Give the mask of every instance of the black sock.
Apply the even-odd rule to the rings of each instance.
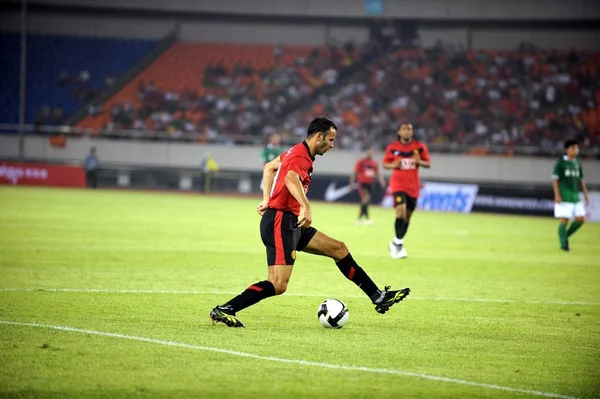
[[[223,306],[229,305],[234,313],[235,313],[255,304],[264,299],[275,295],[275,288],[270,281],[265,280],[254,284],[250,286],[243,292],[226,303]]]
[[[405,225],[403,233],[403,237],[405,236],[407,232],[409,227],[410,221],[406,221],[405,224]]]
[[[336,264],[344,276],[356,284],[373,302],[381,297],[381,292],[377,286],[360,266],[354,260],[350,253],[346,257],[336,262]]]
[[[396,238],[400,239],[404,239],[403,238],[406,232],[407,226],[407,225],[406,221],[402,218],[396,218],[395,225]]]
[[[361,205],[361,210],[359,218],[362,218],[360,217],[365,216],[367,219],[368,217],[368,205],[362,204]]]

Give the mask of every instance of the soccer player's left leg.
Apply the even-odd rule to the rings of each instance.
[[[362,213],[369,222],[370,217],[369,216],[369,211],[368,209],[371,198],[370,196],[370,192],[367,190],[365,190],[363,195],[362,198],[361,204],[362,208]]]
[[[395,207],[396,218],[395,223],[395,237],[394,244],[401,245],[403,244],[403,239],[406,231],[407,213],[407,209],[405,204],[397,204]]]
[[[404,227],[403,236],[405,236],[408,230],[411,218],[416,208],[418,200],[418,198],[412,197],[407,197],[406,219],[406,222]]]
[[[317,255],[325,256],[333,259],[341,272],[347,278],[352,281],[364,291],[373,301],[380,297],[380,291],[377,286],[360,266],[355,262],[346,245],[342,242],[334,239],[320,232],[318,230],[302,251]]]
[[[395,236],[392,241],[388,246],[390,253],[391,259],[399,259],[407,257],[407,252],[404,246],[404,236],[406,232],[407,218],[408,207],[407,204],[407,195],[402,192],[397,192],[393,194],[394,196],[394,204],[396,217],[395,222]]]
[[[569,237],[577,231],[584,223],[584,217],[577,217],[571,224],[566,232],[567,238]]]
[[[358,188],[358,192],[360,199],[360,214],[359,212],[358,222],[361,223],[361,220],[363,216],[367,219],[368,219],[368,210],[366,205],[370,199],[368,197],[368,192],[363,188],[362,184],[359,184]]]
[[[567,248],[569,245],[568,238],[576,232],[583,224],[585,220],[585,208],[582,202],[578,202],[580,203],[575,204],[574,209],[575,221],[573,221],[566,232],[567,241]]]
[[[559,219],[559,223],[558,232],[560,247],[563,251],[569,251],[570,249],[568,239],[568,232],[567,227],[570,220],[572,216],[575,216],[575,209],[574,204],[562,202],[563,203],[556,203],[554,211],[555,218]],[[579,225],[577,228],[581,227]]]
[[[408,230],[411,218],[414,211],[409,209],[407,209],[406,216],[406,220],[404,228],[404,236],[405,236]]]
[[[371,300],[376,306],[376,310],[380,313],[385,313],[392,304],[399,302],[406,297],[410,293],[410,289],[406,288],[402,290],[394,291],[390,291],[388,287],[381,291],[368,275],[365,270],[356,263],[345,244],[326,235],[320,232],[316,233],[304,248],[300,250],[313,254],[330,257],[335,261],[337,266],[344,276],[356,284]]]

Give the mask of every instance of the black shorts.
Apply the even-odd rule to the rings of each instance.
[[[287,211],[280,211],[269,208],[262,217],[260,225],[261,238],[266,248],[267,262],[267,266],[276,265],[293,265],[296,258],[296,251],[301,251],[306,247],[317,231],[314,227],[305,228],[297,226],[298,220],[297,216],[291,212]]]
[[[359,195],[363,196],[363,193],[371,194],[373,191],[373,183],[359,183],[358,188]]]
[[[393,192],[394,202],[394,207],[395,207],[402,204],[406,204],[407,210],[411,211],[412,212],[414,211],[417,205],[418,198],[409,196],[404,192],[395,192],[394,194]]]

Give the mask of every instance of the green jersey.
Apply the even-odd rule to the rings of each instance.
[[[273,144],[267,144],[269,145],[265,146],[262,152],[261,157],[262,160],[265,164],[273,160],[278,156],[285,151],[283,147],[275,146],[271,145]]]
[[[576,159],[570,160],[566,155],[558,159],[555,165],[552,177],[558,181],[560,195],[563,202],[576,203],[580,201],[579,193],[580,191],[580,183],[583,176],[583,170],[580,161]]]

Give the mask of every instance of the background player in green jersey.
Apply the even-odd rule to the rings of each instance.
[[[276,134],[271,137],[269,143],[263,149],[261,154],[261,158],[263,162],[263,165],[273,160],[282,153],[284,152],[284,148],[281,145],[281,135]]]
[[[270,139],[269,143],[263,148],[261,155],[262,160],[264,165],[272,161],[282,153],[286,150],[281,146],[281,136],[278,134],[274,134]],[[261,179],[260,189],[263,190],[263,183]]]
[[[584,222],[586,212],[584,204],[580,201],[579,191],[583,192],[586,205],[590,203],[587,189],[583,179],[583,172],[581,163],[577,158],[579,151],[579,146],[577,141],[573,140],[567,140],[564,145],[565,151],[565,155],[557,160],[552,176],[553,180],[553,187],[555,199],[555,218],[560,218],[559,230],[560,248],[565,251],[570,251],[568,238],[579,229]],[[568,222],[574,218],[575,219],[567,229]]]

